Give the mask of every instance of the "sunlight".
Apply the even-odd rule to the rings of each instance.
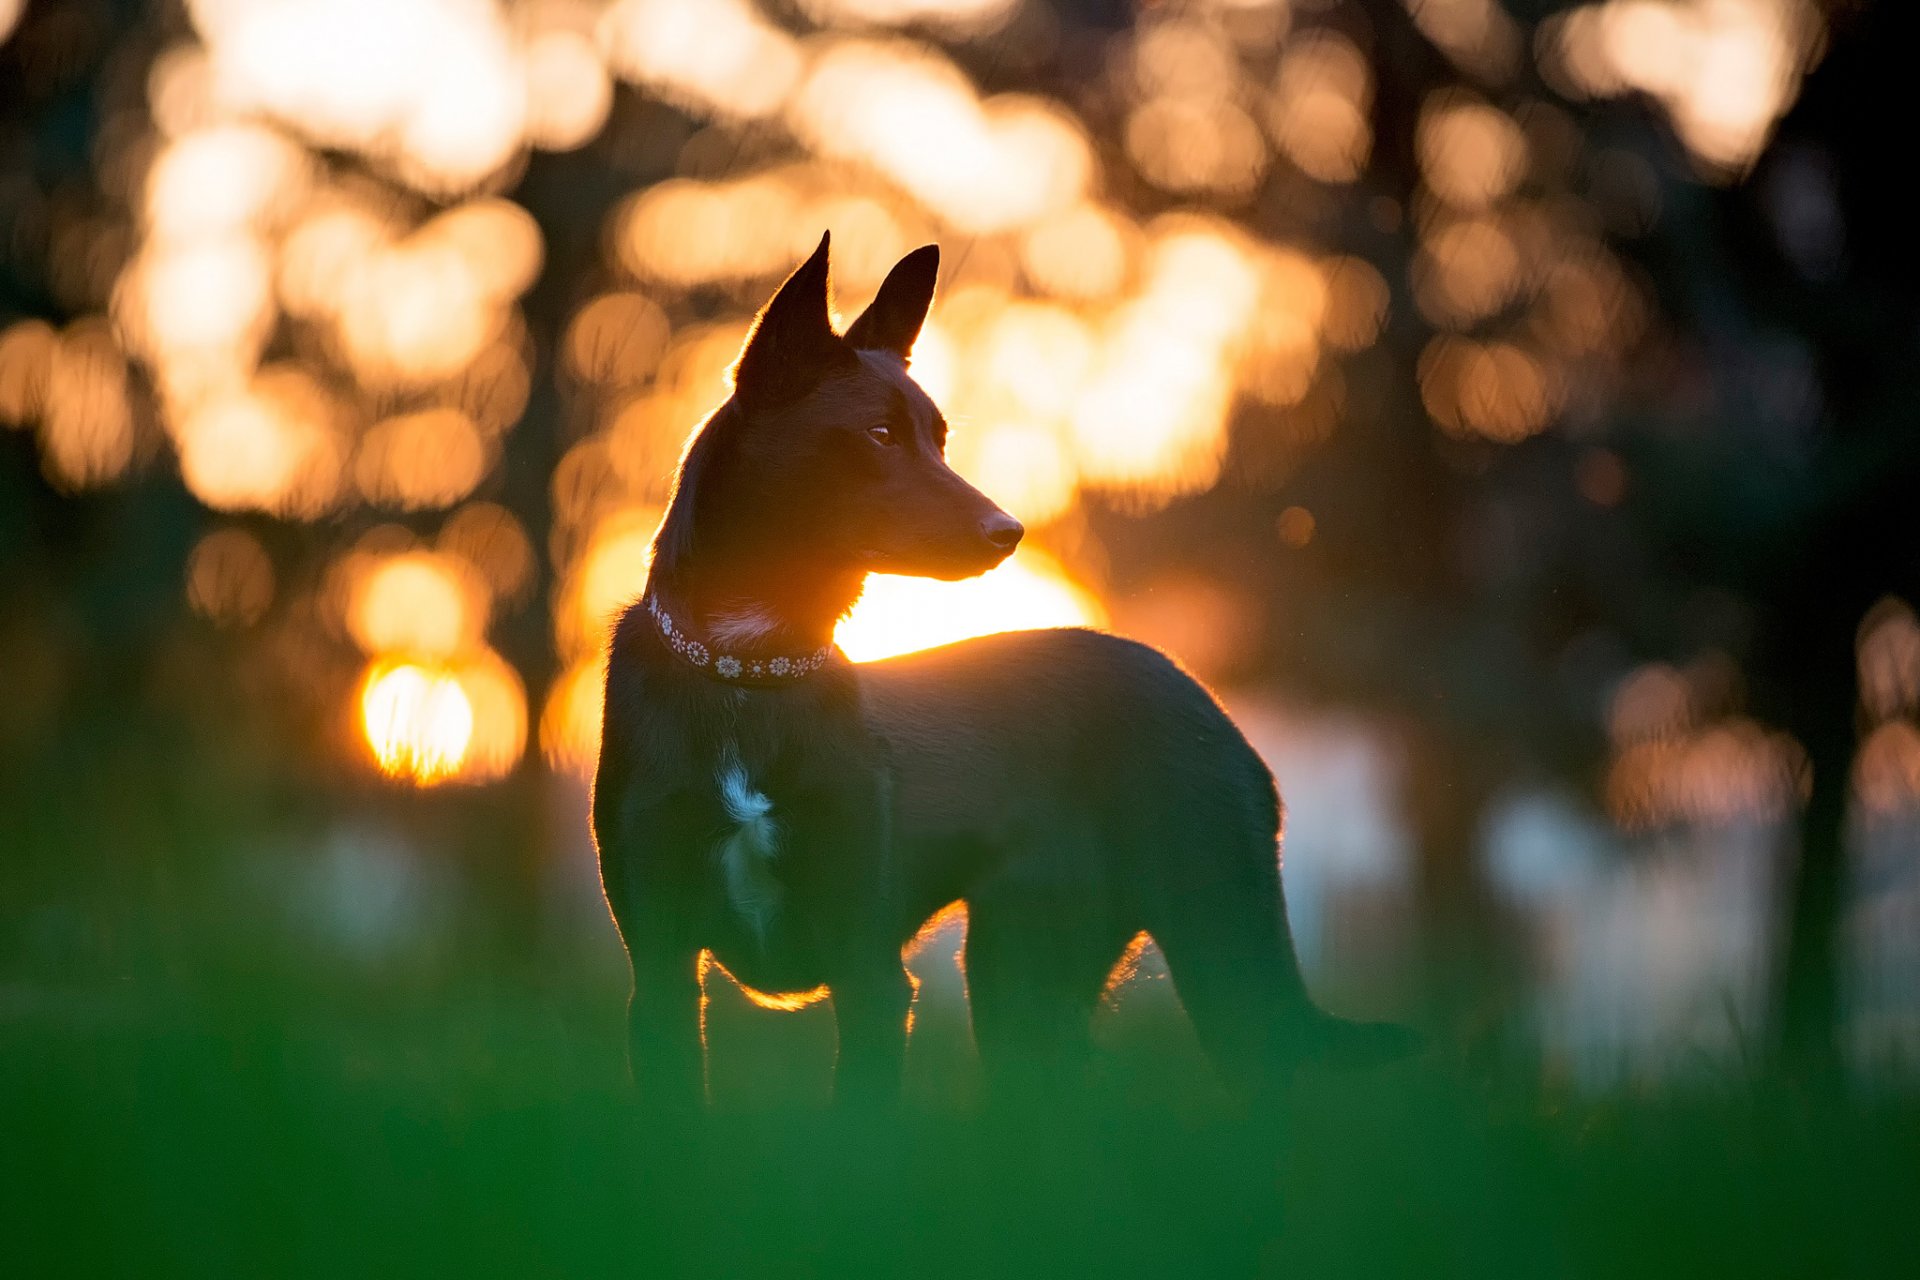
[[[503,778],[518,765],[525,751],[528,729],[528,713],[525,689],[514,667],[492,649],[482,648],[465,655],[452,671],[472,711],[473,730],[457,776],[460,781],[477,783]]]
[[[465,759],[474,732],[474,711],[463,687],[451,673],[411,663],[376,664],[369,672],[360,701],[366,738],[383,773],[425,786],[440,782],[454,775]]]
[[[1023,551],[989,574],[955,583],[873,574],[859,604],[837,629],[836,641],[853,661],[869,661],[946,644],[973,637],[1010,630],[1104,624],[1106,614],[1095,598],[1076,584],[1057,563],[1038,552]]]
[[[1116,1004],[1123,994],[1139,977],[1143,959],[1155,944],[1149,933],[1142,931],[1135,934],[1111,969],[1103,985],[1101,996],[1102,1004],[1110,1008]]]
[[[502,778],[516,766],[523,753],[527,731],[525,693],[513,668],[491,650],[481,650],[451,665],[384,658],[370,664],[363,681],[360,702],[363,735],[382,773],[420,787],[451,781],[482,782]]]

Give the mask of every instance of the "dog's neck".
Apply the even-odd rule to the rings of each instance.
[[[648,610],[666,646],[696,669],[725,681],[785,683],[817,671],[833,652],[834,627],[856,600],[864,583],[864,572],[825,570],[788,546],[756,546],[733,530],[688,538],[667,536],[675,515],[671,512],[656,545],[646,596]]]
[[[642,602],[665,648],[699,673],[727,684],[787,684],[810,676],[829,662],[835,651],[830,642],[798,653],[734,649],[720,640],[712,640],[678,619],[659,594],[650,590]]]
[[[823,622],[809,614],[812,625],[768,603],[768,597],[734,591],[708,594],[699,588],[700,579],[681,572],[660,573],[657,569],[650,581],[643,604],[665,648],[702,674],[728,684],[787,684],[804,679],[827,664],[834,653],[831,618]],[[816,608],[824,611],[827,604],[815,601]],[[688,601],[707,600],[706,607]]]
[[[672,501],[655,542],[647,592],[684,632],[716,652],[727,652],[746,660],[808,654],[832,645],[835,626],[857,600],[866,576],[864,569],[834,564],[811,546],[777,505],[740,496],[740,474],[729,444],[741,426],[738,406],[730,399],[702,429],[683,460]]]
[[[689,556],[656,561],[649,578],[648,592],[680,622],[715,648],[746,655],[807,651],[832,644],[835,625],[857,599],[864,580],[864,573],[814,574],[776,560],[766,565],[730,569],[725,563],[708,564]]]

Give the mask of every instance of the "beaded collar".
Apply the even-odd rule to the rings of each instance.
[[[823,667],[834,653],[830,643],[801,655],[777,655],[769,657],[744,657],[726,653],[716,653],[705,643],[686,634],[656,597],[649,592],[644,603],[664,642],[671,651],[703,674],[729,683],[786,683],[803,677]]]

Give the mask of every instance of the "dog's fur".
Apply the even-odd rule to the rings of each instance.
[[[1089,1021],[1115,960],[1141,930],[1158,941],[1200,1039],[1230,1084],[1258,1092],[1303,1058],[1367,1050],[1368,1030],[1320,1014],[1303,989],[1285,920],[1278,869],[1279,802],[1270,773],[1211,696],[1162,654],[1124,639],[1081,629],[1005,633],[856,668],[835,651],[821,670],[779,685],[726,684],[669,649],[643,603],[622,616],[612,640],[593,817],[606,896],[631,958],[630,1053],[637,1082],[672,1096],[697,1097],[702,1083],[697,956],[704,948],[749,986],[774,993],[829,987],[839,1027],[838,1090],[884,1096],[898,1087],[911,993],[901,949],[932,914],[957,899],[968,904],[966,971],[975,1035],[990,1082],[1059,1080],[1086,1047]],[[934,290],[937,248],[909,253],[842,337],[831,330],[826,238],[764,309],[737,365],[734,395],[711,416],[687,451],[656,545],[648,591],[680,625],[715,646],[771,655],[825,646],[872,569],[956,579],[990,569],[1012,551],[1020,527],[944,463],[945,422],[906,366]]]

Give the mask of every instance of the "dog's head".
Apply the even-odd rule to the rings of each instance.
[[[982,573],[1009,557],[1024,533],[1022,525],[957,474],[944,459],[947,425],[939,409],[908,373],[911,352],[933,298],[939,255],[933,244],[910,252],[891,269],[873,301],[842,335],[834,333],[830,317],[829,240],[824,235],[814,253],[787,279],[759,315],[736,366],[725,458],[714,459],[734,497],[736,516],[777,529],[781,544],[823,568],[861,570],[955,579]]]

